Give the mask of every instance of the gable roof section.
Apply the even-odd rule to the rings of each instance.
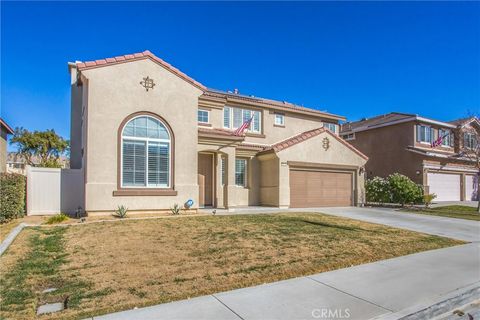
[[[227,99],[238,100],[256,104],[260,106],[271,106],[276,109],[312,115],[315,116],[320,116],[334,120],[345,120],[345,117],[322,111],[293,104],[288,102],[243,95],[231,93],[216,89],[208,88],[165,61],[156,56],[148,50],[142,52],[97,60],[73,63],[80,72],[86,70],[140,60],[149,59],[191,84],[204,91],[204,96],[209,97],[215,97]]]
[[[381,127],[388,126],[411,121],[419,121],[431,124],[434,124],[450,128],[456,128],[456,125],[446,122],[439,121],[423,117],[416,114],[410,114],[394,112],[377,116],[372,118],[360,120],[361,121],[347,122],[341,126],[341,133],[350,133],[369,130]]]
[[[267,153],[268,152],[279,152],[317,136],[320,134],[325,132],[350,149],[364,159],[368,160],[368,157],[350,144],[340,137],[329,130],[323,127],[317,128],[312,130],[306,131],[287,139],[274,144],[269,147],[265,148],[263,152]]]
[[[458,127],[462,127],[473,122],[474,122],[479,126],[480,126],[480,122],[478,118],[474,116],[475,117],[470,117],[458,119],[451,121],[449,121],[449,123],[457,126]]]
[[[79,71],[82,71],[100,67],[108,66],[123,63],[134,61],[149,59],[163,67],[169,71],[203,91],[207,89],[204,85],[197,81],[187,75],[163,60],[159,58],[149,51],[147,50],[143,52],[125,55],[115,57],[96,60],[95,61],[77,62],[75,64]]]
[[[5,128],[7,132],[7,133],[12,134],[14,134],[14,130],[1,118],[0,119],[0,123],[1,127]]]

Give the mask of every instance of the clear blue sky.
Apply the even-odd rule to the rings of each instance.
[[[175,3],[81,2],[77,3],[1,2],[1,116],[13,127],[22,126],[31,130],[53,128],[63,136],[68,137],[70,107],[68,61],[96,59],[149,50],[207,86],[224,90],[238,88],[242,93],[288,101],[343,115],[352,120],[393,111],[416,113],[441,120],[450,120],[480,110],[480,2],[474,2],[379,2],[349,3],[345,2],[263,3],[246,2],[240,3]]]

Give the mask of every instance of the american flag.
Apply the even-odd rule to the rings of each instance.
[[[448,133],[444,134],[446,135],[440,136],[435,140],[431,143],[431,147],[433,148],[439,146],[443,143],[443,140],[450,134]]]
[[[234,131],[234,135],[239,136],[243,134],[245,130],[249,127],[253,119],[253,115],[249,120],[245,121],[239,128]]]

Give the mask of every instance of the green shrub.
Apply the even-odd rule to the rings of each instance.
[[[423,195],[423,201],[425,205],[426,208],[428,208],[434,199],[437,197],[436,194],[432,193],[434,194],[427,194]]]
[[[47,219],[46,224],[55,224],[60,223],[69,219],[69,216],[63,213],[61,213],[50,217]]]
[[[367,202],[386,203],[391,202],[391,195],[390,188],[389,184],[387,180],[380,177],[375,177],[372,179],[367,180],[365,184],[366,198]]]
[[[375,177],[366,181],[365,186],[367,202],[374,203],[394,203],[403,205],[407,204],[424,203],[423,191],[422,187],[414,182],[406,176],[396,173],[388,176],[386,179],[379,177]]]
[[[421,186],[415,183],[409,178],[405,176],[398,173],[395,173],[387,177],[388,182],[390,186],[391,198],[394,203],[398,203],[402,205],[408,204],[423,203],[423,190]]]
[[[120,205],[115,212],[114,216],[121,218],[126,218],[128,209],[125,206],[121,205]]]
[[[14,174],[2,173],[0,176],[0,224],[16,218],[23,217],[25,213],[25,193],[26,177],[22,175],[18,174]]]

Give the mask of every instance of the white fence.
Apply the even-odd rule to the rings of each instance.
[[[69,169],[43,168],[27,166],[27,194],[26,198],[27,215],[48,215],[57,214],[61,212],[72,214],[80,207],[84,208],[84,177],[82,169]]]

